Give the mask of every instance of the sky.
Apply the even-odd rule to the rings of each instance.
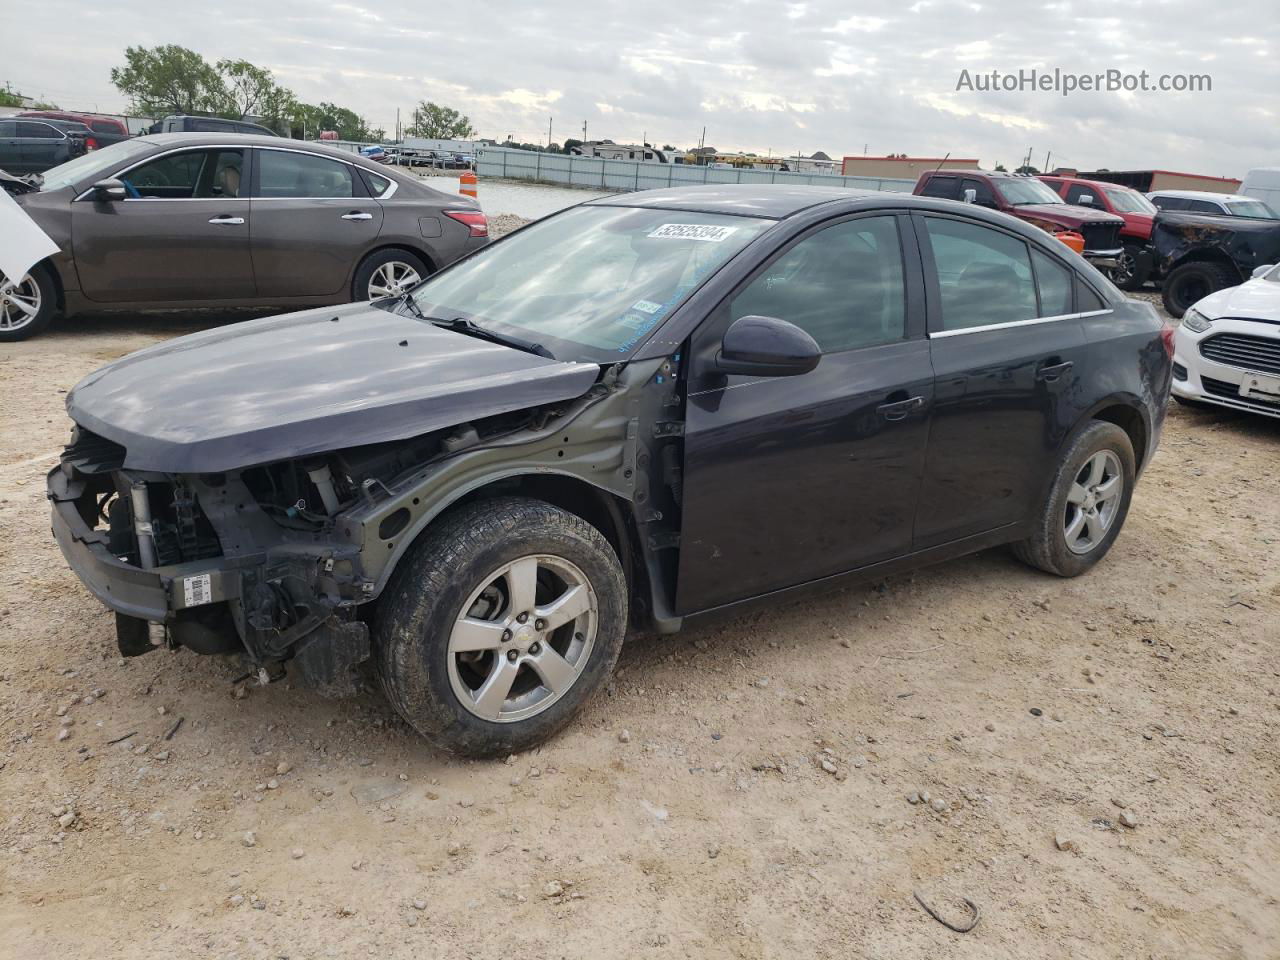
[[[476,0],[429,5],[416,0],[219,0],[219,4],[125,0],[43,0],[23,6],[23,44],[5,44],[0,83],[69,108],[121,111],[127,103],[109,81],[126,45],[181,44],[213,59],[242,58],[269,68],[304,101],[328,100],[351,108],[388,131],[422,99],[450,105],[469,115],[482,137],[546,143],[549,119],[552,139],[588,138],[694,147],[706,126],[706,143],[719,149],[792,154],[945,156],[1016,167],[1030,150],[1034,164],[1092,169],[1164,169],[1238,177],[1254,166],[1280,165],[1280,35],[1274,1],[1052,2],[913,0],[877,4],[808,0],[737,0],[495,3]],[[964,70],[975,88],[980,74],[1057,70],[1079,75],[1105,72],[1209,75],[1213,89],[1199,92],[1073,92],[956,90]]]

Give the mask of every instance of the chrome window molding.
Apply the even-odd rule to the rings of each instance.
[[[928,334],[929,339],[936,339],[1003,329],[1021,327],[1075,319],[1079,319],[1110,314],[1112,309],[1097,310],[1045,317],[983,325],[952,330],[933,331]]]
[[[343,158],[335,157],[303,149],[252,144],[213,144],[180,146],[152,154],[116,172],[113,176],[117,179],[150,162],[177,153],[204,150],[269,150],[302,154],[345,164],[353,168],[376,174],[390,181],[391,185],[388,190],[376,197],[247,197],[225,198],[126,198],[125,202],[173,202],[245,200],[351,200],[355,201],[371,199],[384,200],[393,196],[399,185],[397,181],[377,171],[371,171]],[[72,201],[78,202],[90,197],[92,190],[90,186]]]

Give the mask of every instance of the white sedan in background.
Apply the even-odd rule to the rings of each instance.
[[[1181,402],[1212,404],[1280,418],[1280,264],[1256,268],[1252,279],[1242,285],[1226,288],[1207,296],[1188,309],[1174,335],[1173,396]]]

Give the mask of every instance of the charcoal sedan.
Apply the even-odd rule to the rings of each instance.
[[[433,190],[419,180],[359,156],[323,146],[273,137],[205,133],[158,135],[124,141],[60,165],[14,190],[17,202],[61,249],[17,281],[0,276],[0,341],[26,339],[44,330],[55,316],[110,309],[268,306],[303,307],[397,296],[423,278],[487,242],[487,220],[473,199]]]
[[[525,750],[562,727],[606,682],[629,626],[671,633],[693,619],[751,604],[776,605],[796,591],[884,575],[1007,543],[1028,564],[1061,577],[1083,575],[1104,557],[1121,531],[1138,476],[1156,449],[1171,383],[1170,336],[1149,304],[1127,300],[1103,275],[1044,231],[1004,214],[944,200],[830,188],[739,185],[640,192],[588,202],[530,225],[442,271],[401,299],[261,319],[160,344],[92,373],[68,396],[73,441],[47,479],[55,538],[86,587],[117,613],[118,644],[126,655],[169,646],[243,655],[263,682],[289,675],[329,692],[355,689],[354,669],[371,657],[393,706],[430,741],[466,755]]]

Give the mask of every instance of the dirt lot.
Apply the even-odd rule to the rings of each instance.
[[[1280,563],[1280,422],[1175,408],[1116,549],[1094,574],[1066,582],[1026,570],[1003,550],[666,639],[638,638],[628,646],[611,692],[545,749],[497,763],[459,763],[425,749],[372,690],[350,702],[323,701],[285,681],[235,697],[236,663],[178,652],[119,659],[111,619],[68,572],[49,535],[42,477],[67,434],[63,394],[88,371],[139,346],[221,321],[219,317],[85,319],[33,342],[0,348],[0,404],[7,410],[0,459],[0,957],[287,957],[1108,958],[1280,958]],[[960,923],[968,896],[983,912],[973,933],[952,933],[921,910],[913,890]],[[941,805],[908,803],[921,790]]]

